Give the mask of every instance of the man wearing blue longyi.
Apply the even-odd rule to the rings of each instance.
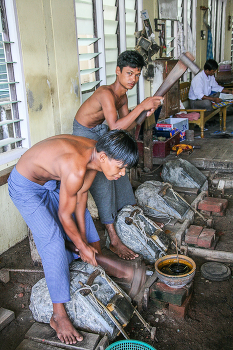
[[[126,168],[136,165],[138,158],[137,144],[127,132],[120,130],[112,130],[101,137],[99,141],[71,135],[59,135],[43,140],[32,147],[21,157],[16,166],[12,171],[8,180],[8,187],[11,198],[31,230],[39,253],[41,257],[47,284],[53,305],[53,312],[50,322],[51,327],[55,329],[60,340],[67,344],[73,344],[84,339],[73,326],[66,312],[64,304],[70,300],[70,289],[69,264],[78,256],[66,249],[65,244],[67,240],[71,241],[77,249],[82,260],[97,267],[95,253],[101,254],[99,237],[89,212],[86,208],[87,200],[87,193],[98,171],[102,172],[109,180],[116,180],[125,175]]]

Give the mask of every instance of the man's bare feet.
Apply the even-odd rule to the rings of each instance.
[[[55,310],[54,311],[52,316],[50,320],[50,326],[55,330],[60,341],[66,344],[74,344],[78,342],[76,341],[81,341],[83,340],[83,336],[79,333],[77,331],[72,324],[66,312],[63,304],[53,304]]]
[[[112,245],[114,244],[110,244],[109,248],[112,252],[116,254],[121,258],[127,260],[132,260],[139,256],[139,255],[135,253],[121,242],[119,238],[119,242],[116,243],[118,244]]]
[[[111,243],[110,244],[109,249],[120,257],[120,258],[128,260],[132,260],[139,256],[137,253],[135,253],[125,245],[122,243],[115,230],[114,224],[105,224],[110,240]]]

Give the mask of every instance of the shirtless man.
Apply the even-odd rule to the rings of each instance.
[[[146,99],[129,112],[128,106],[127,91],[133,88],[137,83],[141,74],[141,70],[145,64],[142,56],[137,52],[132,50],[121,53],[117,60],[116,75],[116,80],[113,84],[99,87],[82,105],[77,112],[75,118],[73,126],[73,135],[82,136],[97,140],[109,130],[116,129],[122,129],[129,130],[133,129],[136,125],[135,119],[139,116],[142,111],[148,111],[146,116],[150,116],[161,104],[162,97],[150,97]],[[126,205],[135,205],[136,203],[132,187],[127,176],[121,177],[119,180],[110,182],[100,173],[98,173],[90,189],[90,191],[94,199],[98,209],[101,222],[105,225],[110,240],[110,244],[109,248],[120,257],[124,259],[133,259],[138,256],[130,249],[123,244],[115,231],[114,222],[118,211]],[[102,123],[106,120],[108,125]]]
[[[59,339],[67,344],[73,344],[84,339],[73,326],[65,310],[64,304],[70,300],[69,265],[78,256],[65,249],[65,240],[73,242],[77,249],[82,260],[96,266],[95,252],[101,254],[99,237],[89,212],[86,208],[88,190],[97,172],[102,172],[110,180],[115,180],[125,175],[126,167],[134,166],[138,159],[138,152],[136,143],[126,131],[113,130],[104,135],[98,142],[86,138],[69,135],[60,135],[52,137],[38,143],[32,147],[21,157],[16,166],[12,171],[8,180],[9,194],[28,226],[31,230],[39,253],[41,257],[47,284],[53,305],[53,312],[50,322],[51,327],[55,329]]]

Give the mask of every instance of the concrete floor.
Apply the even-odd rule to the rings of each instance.
[[[180,155],[180,157],[186,159],[200,169],[207,169],[212,170],[227,171],[231,172],[233,168],[233,107],[228,107],[227,117],[226,130],[223,134],[218,134],[219,128],[219,118],[217,115],[207,122],[205,126],[204,139],[201,139],[200,134],[200,128],[197,126],[191,125],[190,129],[192,128],[194,131],[194,141],[192,142],[183,141],[182,143],[187,143],[193,146],[199,146],[200,148],[193,150],[192,154],[188,155],[184,153]],[[165,158],[154,158],[152,162],[156,165],[162,164],[170,160],[175,159],[175,154],[171,154]],[[212,135],[216,133],[216,137]]]

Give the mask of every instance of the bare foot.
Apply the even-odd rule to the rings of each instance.
[[[50,325],[56,332],[58,337],[62,343],[69,344],[74,344],[78,342],[76,341],[81,341],[83,340],[83,336],[77,332],[77,331],[73,326],[67,315],[62,315],[62,316],[55,314],[53,314],[50,321]]]
[[[135,253],[125,245],[124,245],[120,239],[117,234],[113,223],[111,224],[105,224],[106,229],[110,239],[111,244],[110,244],[109,248],[113,253],[117,254],[120,258],[128,260],[132,260],[139,256],[139,255]]]
[[[125,245],[119,240],[116,244],[110,244],[109,248],[113,253],[117,254],[120,258],[128,260],[132,260],[139,256],[139,255],[135,253]]]

